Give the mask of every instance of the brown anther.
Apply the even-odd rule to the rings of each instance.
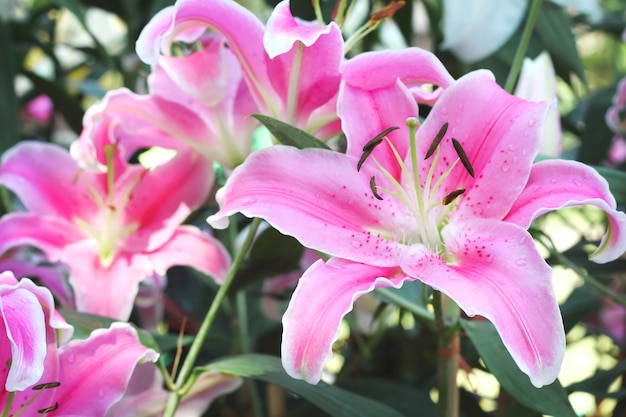
[[[440,129],[433,140],[424,158],[424,160],[430,158],[437,148],[446,134],[448,127],[448,122],[445,122]]]
[[[59,407],[59,405],[57,401],[55,404],[49,407],[42,409],[38,410],[38,413],[41,414],[46,414],[53,411],[57,410]]]
[[[36,385],[32,387],[32,390],[42,390],[51,388],[55,388],[61,385],[61,383],[59,382],[47,382],[49,383],[44,383]]]
[[[371,14],[370,21],[369,25],[372,26],[385,19],[385,18],[389,18],[394,16],[398,10],[405,6],[405,0],[399,0],[397,1],[393,1],[384,7],[377,11]]]
[[[466,190],[464,189],[458,189],[451,192],[442,199],[442,204],[444,205],[448,205],[454,201],[457,197],[463,194]]]
[[[461,144],[454,138],[452,138],[452,142],[455,150],[461,162],[471,177],[474,178],[474,170]]]
[[[376,198],[379,200],[383,200],[382,196],[379,195],[376,189],[375,178],[373,175],[370,179],[370,188],[375,198]]]
[[[363,146],[363,152],[357,164],[357,171],[359,171],[365,161],[376,147],[383,142],[384,137],[394,130],[399,129],[399,127],[391,127],[384,130],[369,141]]]

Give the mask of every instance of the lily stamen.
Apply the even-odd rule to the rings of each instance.
[[[370,178],[370,188],[375,198],[376,198],[379,200],[383,200],[382,196],[379,195],[376,189],[375,179],[375,175]]]
[[[447,131],[448,127],[448,122],[445,122],[440,129],[433,140],[424,158],[424,160],[428,159],[435,151],[439,146]]]
[[[461,144],[454,138],[452,138],[452,142],[455,150],[461,161],[466,170],[473,179],[474,177],[474,170],[470,162],[468,157]]]
[[[363,153],[357,164],[357,171],[359,171],[365,161],[371,154],[374,149],[383,142],[384,138],[391,132],[395,130],[399,129],[399,127],[389,127],[377,135],[369,141],[363,146]]]
[[[463,194],[466,190],[464,188],[456,190],[455,190],[446,195],[442,200],[442,205],[446,206],[450,204],[458,197]]]

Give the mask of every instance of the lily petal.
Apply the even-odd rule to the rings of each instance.
[[[448,264],[441,258],[422,247],[416,247],[413,254],[402,266],[405,273],[418,279],[449,296],[469,316],[480,315],[491,321],[495,326],[509,352],[521,370],[529,376],[533,385],[540,387],[554,381],[560,369],[565,349],[565,336],[560,312],[551,282],[551,270],[539,254],[529,233],[517,225],[490,219],[474,219],[449,223],[442,231],[447,251],[454,256],[453,265]]]
[[[154,362],[158,358],[158,354],[140,344],[135,331],[128,323],[113,323],[109,329],[96,329],[87,340],[73,340],[63,347],[60,356],[60,374],[59,379],[61,384],[57,389],[56,400],[59,406],[55,413],[59,415],[93,417],[103,416],[109,408],[120,399],[126,390],[132,374],[137,364],[149,361]]]
[[[576,161],[554,160],[546,160],[534,164],[527,184],[504,220],[528,228],[533,220],[550,211],[565,207],[587,205],[593,205],[603,210],[607,215],[609,222],[609,227],[598,248],[590,257],[594,262],[605,263],[620,257],[626,250],[626,213],[616,210],[616,202],[609,189],[608,183],[592,168]]]
[[[397,229],[409,234],[416,229],[414,218],[408,213],[408,208],[389,195],[384,196],[385,201],[377,200],[370,189],[370,177],[365,166],[361,173],[356,170],[357,159],[336,152],[317,149],[298,150],[292,147],[277,145],[253,153],[244,164],[234,170],[226,185],[216,195],[221,210],[206,220],[215,228],[225,228],[228,223],[227,217],[238,211],[249,217],[262,217],[284,234],[296,237],[304,246],[357,262],[368,262],[380,266],[394,266],[407,246],[382,236],[395,235]],[[393,215],[381,216],[382,205]],[[292,176],[294,172],[300,173],[297,177]],[[311,233],[314,228],[317,232]]]
[[[268,55],[267,66],[272,85],[280,97],[285,100],[285,118],[304,126],[311,112],[331,99],[336,93],[339,87],[340,79],[339,67],[343,57],[343,40],[341,31],[335,22],[321,27],[317,22],[309,22],[294,18],[291,14],[288,1],[283,1],[277,5],[269,19],[264,37],[264,45]]]
[[[342,80],[349,85],[367,90],[372,90],[396,84],[397,79],[410,88],[428,84],[445,88],[452,84],[454,80],[441,62],[432,52],[419,48],[406,48],[408,49],[378,51],[362,53],[351,59],[344,62],[341,69],[343,76]]]
[[[36,296],[29,291],[15,286],[11,288],[1,284],[0,289],[0,315],[2,319],[3,328],[0,332],[0,358],[3,364],[10,363],[10,367],[3,366],[1,373],[6,375],[6,382],[5,387],[7,391],[21,391],[37,382],[43,374],[45,357],[47,352],[46,323],[42,307]]]
[[[152,251],[164,244],[172,235],[176,229],[194,209],[200,206],[207,197],[213,182],[214,174],[212,164],[208,163],[206,159],[191,151],[180,151],[173,159],[149,172],[142,178],[132,190],[132,197],[126,206],[125,215],[125,223],[129,225],[138,224],[138,229],[124,240],[123,246],[126,250],[135,251],[143,250]]]
[[[81,175],[90,176],[90,173],[80,172],[78,166],[66,151],[59,146],[43,142],[25,141],[8,150],[3,156],[0,171],[0,183],[13,191],[30,211],[44,215],[53,215],[71,221],[73,216],[86,215],[97,210],[97,206],[92,199],[92,193],[81,179]]]
[[[192,226],[180,226],[169,240],[155,252],[149,255],[154,266],[155,272],[161,275],[165,274],[168,268],[181,265],[190,266],[205,274],[214,278],[217,283],[222,283],[230,265],[230,256],[222,244],[207,233],[201,231],[197,228]]]
[[[62,259],[62,252],[64,247],[69,244],[84,239],[83,235],[72,223],[56,217],[48,216],[42,216],[31,213],[11,213],[0,218],[0,253],[3,253],[12,248],[26,245],[33,246],[43,251],[51,261],[56,261]]]
[[[65,250],[64,256],[71,270],[70,283],[74,290],[76,307],[78,311],[99,315],[125,321],[129,319],[140,282],[152,273],[151,265],[147,256],[142,254],[134,254],[118,253],[109,266],[103,266],[99,255],[97,244],[89,239],[68,246]]]
[[[441,154],[435,168],[435,177],[441,176],[459,156],[450,140],[454,138],[461,144],[473,168],[475,175],[473,179],[460,162],[445,179],[438,191],[438,200],[460,188],[467,189],[454,214],[459,217],[489,217],[499,219],[504,217],[523,188],[530,173],[532,162],[536,154],[540,131],[548,105],[525,101],[509,94],[497,85],[490,71],[480,70],[466,75],[446,89],[417,133],[418,159],[426,154],[434,138],[445,123],[449,124],[446,135],[440,145]],[[428,162],[420,165],[420,178],[424,181],[434,160],[431,156]]]
[[[171,42],[176,39],[179,34],[194,27],[210,28],[219,32],[224,36],[229,47],[237,57],[244,70],[244,75],[258,104],[272,103],[275,98],[272,91],[266,89],[270,84],[265,64],[265,51],[263,45],[264,26],[254,14],[242,6],[231,0],[214,0],[209,2],[201,0],[179,0],[175,5],[164,9],[152,18],[142,31],[137,41],[136,49],[140,59],[149,64],[156,64],[161,51],[167,51]]]
[[[341,320],[352,308],[354,302],[360,296],[377,288],[386,287],[399,288],[405,280],[410,279],[397,268],[383,268],[355,263],[337,258],[332,258],[326,263],[320,260],[312,265],[301,278],[283,317],[283,332],[281,352],[282,363],[289,376],[315,384],[321,379],[324,364],[332,355],[332,343],[337,339]]]

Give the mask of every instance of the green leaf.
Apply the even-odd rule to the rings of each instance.
[[[606,179],[609,184],[610,190],[615,197],[617,201],[619,206],[626,206],[626,172],[610,168],[605,167],[595,166],[594,169],[596,169],[600,175]]]
[[[305,131],[268,116],[259,114],[253,114],[253,116],[263,124],[281,144],[292,146],[302,149],[307,148],[313,148],[330,149],[326,144]]]
[[[58,310],[65,320],[74,327],[73,339],[87,339],[93,330],[101,328],[107,328],[116,321],[109,318],[86,313],[79,312],[71,310]]]
[[[496,377],[504,389],[522,404],[536,411],[558,417],[577,417],[568,399],[567,393],[558,380],[551,384],[538,389],[532,385],[528,376],[520,371],[502,342],[494,326],[490,322],[480,321],[461,320],[461,324],[478,351],[490,372]]]
[[[222,359],[200,368],[199,372],[211,370],[222,372],[263,381],[280,386],[296,394],[309,401],[333,417],[404,417],[399,412],[387,406],[372,400],[324,383],[312,385],[300,380],[295,380],[286,374],[278,358],[266,355],[249,354]]]
[[[2,65],[0,65],[0,152],[3,152],[15,144],[19,138],[19,109],[17,97],[16,98],[14,87],[15,67],[11,34],[7,22],[0,20],[0,51],[2,51]]]
[[[66,321],[66,322],[74,327],[74,333],[71,339],[87,339],[93,331],[97,329],[108,328],[114,323],[119,322],[110,318],[71,310],[60,309],[59,312]],[[142,329],[138,329],[133,325],[138,335],[138,339],[141,344],[158,352],[161,351],[157,343],[150,333]]]
[[[585,83],[585,77],[582,62],[579,55],[572,29],[572,25],[570,19],[563,8],[545,1],[537,18],[536,27],[536,31],[553,59],[557,73],[565,73],[574,72]]]

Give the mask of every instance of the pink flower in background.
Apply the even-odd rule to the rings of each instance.
[[[243,76],[258,107],[258,112],[266,114],[325,137],[329,137],[340,133],[335,107],[335,102],[340,80],[339,66],[343,58],[343,41],[340,29],[335,23],[321,26],[316,22],[308,22],[295,18],[291,14],[288,0],[277,4],[265,27],[253,13],[231,0],[212,0],[200,2],[196,0],[178,0],[175,5],[164,9],[152,18],[141,34],[137,42],[137,53],[144,62],[152,65],[161,64],[163,59],[161,54],[168,54],[174,42],[181,38],[193,38],[207,31],[214,31],[220,34],[241,65]]]
[[[180,225],[193,210],[203,204],[212,184],[212,170],[199,156],[191,152],[179,152],[170,162],[149,170],[140,165],[131,165],[119,160],[117,147],[109,146],[106,150],[109,157],[107,174],[82,171],[66,150],[51,144],[36,142],[22,142],[4,154],[0,171],[0,183],[14,191],[28,211],[9,214],[0,220],[0,251],[23,245],[35,246],[46,254],[50,260],[64,262],[70,269],[69,282],[74,291],[77,310],[124,320],[129,317],[140,282],[154,273],[163,275],[169,267],[176,265],[191,266],[221,281],[230,262],[229,256],[220,243],[195,227]]]
[[[89,108],[84,119],[85,128],[78,140],[71,144],[71,153],[84,167],[102,172],[106,169],[105,146],[116,143],[123,147],[126,157],[132,156],[137,150],[157,146],[174,150],[190,148],[204,156],[208,165],[217,160],[224,168],[231,169],[243,161],[252,149],[253,132],[259,123],[248,115],[256,111],[256,106],[243,77],[241,67],[232,51],[226,46],[224,37],[217,35],[205,35],[193,40],[200,50],[183,56],[160,56],[148,79],[150,94],[140,95],[123,88],[109,92],[100,103]],[[111,120],[120,120],[124,123],[116,123],[111,132]]]
[[[26,103],[24,108],[24,112],[26,116],[42,124],[46,123],[52,118],[54,108],[52,100],[48,96],[44,95],[40,95]]]
[[[96,330],[85,340],[67,342],[72,333],[72,329],[55,310],[52,294],[45,288],[36,286],[28,279],[16,280],[12,273],[3,271],[0,275],[0,312],[4,325],[4,331],[0,332],[4,382],[0,404],[3,415],[17,415],[102,416],[111,405],[119,400],[125,391],[131,375],[137,363],[156,360],[157,354],[139,343],[135,332],[129,325],[120,323],[112,325],[110,329]]]
[[[617,89],[612,101],[612,105],[608,110],[606,116],[606,120],[608,127],[617,134],[623,135],[626,134],[626,76],[618,82]]]
[[[163,388],[163,378],[156,366],[151,363],[146,363],[136,367],[131,379],[128,384],[128,388],[121,400],[108,410],[105,417],[157,417],[162,416],[170,393]],[[176,412],[176,417],[196,417],[201,415],[217,397],[233,392],[242,385],[243,380],[238,377],[208,370],[200,375],[188,393],[184,396]]]
[[[617,89],[612,101],[612,104],[607,111],[606,116],[606,122],[608,126],[615,134],[613,138],[612,143],[607,156],[607,161],[609,165],[616,166],[626,161],[626,76],[619,81]]]
[[[551,270],[536,249],[531,236],[526,230],[533,220],[548,211],[567,206],[589,204],[602,208],[609,217],[609,231],[592,257],[596,262],[607,262],[622,254],[626,248],[626,215],[615,210],[615,202],[605,181],[592,169],[572,161],[546,161],[533,164],[539,136],[548,105],[524,101],[504,92],[486,71],[471,73],[445,89],[414,138],[404,121],[418,114],[414,97],[403,83],[365,90],[362,85],[368,78],[351,80],[360,87],[350,86],[351,74],[368,72],[355,58],[355,66],[344,65],[345,82],[338,103],[343,128],[349,143],[347,155],[319,149],[301,150],[280,145],[253,153],[232,175],[218,194],[219,212],[207,220],[215,227],[226,227],[229,216],[237,212],[263,218],[281,232],[295,237],[305,246],[333,256],[328,262],[317,261],[302,276],[285,314],[282,353],[283,364],[290,375],[314,383],[320,379],[324,362],[328,359],[342,318],[359,296],[378,287],[399,286],[416,278],[451,297],[467,314],[484,316],[494,324],[511,354],[536,387],[551,383],[558,375],[565,348],[564,329],[551,282]],[[391,127],[400,127],[377,140],[370,140],[377,134]],[[372,73],[369,79],[373,84],[383,73]]]

